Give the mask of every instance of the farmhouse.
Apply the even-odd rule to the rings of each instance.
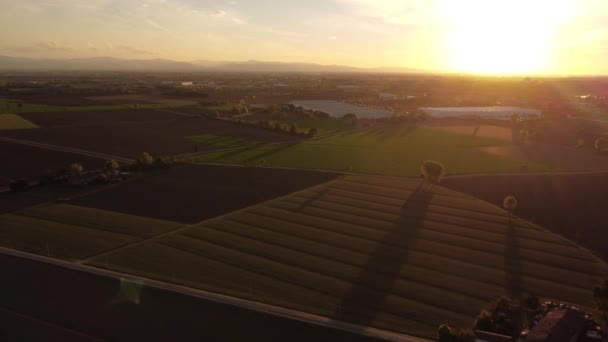
[[[492,106],[493,107],[434,107],[418,108],[433,118],[471,117],[488,118],[495,119],[508,120],[515,114],[519,115],[522,118],[527,119],[540,118],[543,113],[539,110],[525,108]]]
[[[558,309],[548,312],[547,314],[530,332],[526,341],[533,342],[565,342],[563,341],[576,342],[583,329],[584,329],[585,321],[584,313],[580,311],[569,309]]]

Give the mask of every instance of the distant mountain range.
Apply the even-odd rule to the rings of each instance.
[[[337,65],[326,65],[307,63],[266,62],[258,61],[229,62],[215,61],[205,61],[181,62],[164,59],[123,59],[108,57],[78,58],[66,59],[37,59],[17,57],[0,56],[0,70],[9,71],[142,71],[175,72],[216,71],[229,72],[294,72],[317,73],[349,73],[353,72],[370,73],[412,73],[423,72],[422,70],[403,68],[361,68]]]

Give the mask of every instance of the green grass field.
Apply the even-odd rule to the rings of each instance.
[[[260,142],[243,139],[236,138],[223,136],[218,136],[210,134],[204,134],[200,135],[187,137],[187,139],[200,143],[218,148],[230,148],[251,146],[260,144]]]
[[[9,100],[5,98],[0,98],[0,112],[17,113],[51,112],[72,111],[95,111],[114,110],[135,109],[135,105],[102,105],[80,106],[61,106],[40,104],[24,103],[19,106],[20,101],[14,100]],[[183,107],[187,105],[165,104],[137,104],[137,108],[142,109],[165,108],[172,108]]]
[[[26,129],[37,128],[38,126],[27,120],[17,115],[13,114],[0,114],[0,130]]]
[[[448,174],[521,171],[522,163],[484,152],[479,147],[505,144],[505,140],[452,133],[426,127],[398,126],[396,127],[378,127],[363,131],[341,135],[326,139],[291,145],[282,145],[251,148],[239,151],[212,153],[198,156],[196,161],[219,163],[256,165],[263,161],[265,165],[304,168],[312,168],[406,176],[420,176],[419,165],[427,159],[442,161]],[[527,171],[546,171],[547,167],[540,164],[527,164]]]
[[[363,176],[348,176],[339,180],[327,183],[232,214],[198,224],[174,234],[146,241],[93,260],[92,265],[167,281],[356,323],[434,339],[438,325],[445,322],[457,327],[470,327],[476,314],[498,296],[507,295],[517,298],[529,293],[592,306],[591,286],[608,274],[608,267],[591,253],[559,237],[516,218],[511,220],[503,210],[476,199],[439,187],[427,185],[420,187],[422,181]]]

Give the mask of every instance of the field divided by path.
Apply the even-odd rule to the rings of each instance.
[[[150,239],[90,261],[92,265],[257,301],[378,328],[430,338],[434,337],[438,325],[444,322],[467,328],[479,310],[500,295],[519,297],[532,293],[585,305],[592,305],[591,286],[608,274],[607,266],[588,251],[520,219],[510,219],[503,210],[471,197],[415,180],[362,176],[347,176],[337,181],[327,183],[183,229],[176,233]]]
[[[523,164],[518,161],[484,152],[479,148],[487,146],[500,146],[510,143],[495,138],[460,134],[431,128],[408,125],[383,126],[379,126],[355,132],[348,132],[320,140],[306,141],[298,144],[266,146],[235,151],[219,151],[202,154],[195,159],[200,162],[251,165],[262,163],[267,166],[287,167],[313,169],[323,169],[404,176],[418,176],[420,164],[426,160],[437,160],[445,164],[448,174],[492,172],[519,172]],[[537,163],[530,162],[525,165],[529,171],[546,171],[547,167]]]

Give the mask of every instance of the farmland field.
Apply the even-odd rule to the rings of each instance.
[[[131,214],[175,221],[193,223],[283,195],[336,178],[338,174],[303,171],[276,170],[260,168],[243,168],[191,165],[161,171],[140,177],[133,181],[74,200],[73,204]]]
[[[204,134],[209,134],[251,141],[270,142],[293,141],[293,135],[237,125],[232,123],[204,118],[180,117],[165,120],[159,118],[172,113],[165,113],[153,114],[157,119],[145,121],[140,121],[141,117],[137,114],[125,114],[121,111],[119,115],[130,115],[131,119],[121,122],[117,119],[113,121],[102,116],[93,115],[92,120],[99,123],[89,124],[66,125],[73,116],[67,113],[46,113],[55,117],[46,117],[42,114],[36,114],[38,122],[56,126],[33,130],[6,131],[1,134],[7,137],[87,150],[124,157],[138,157],[143,151],[156,155],[178,154],[212,150],[217,148],[213,146],[191,140],[186,137]],[[86,121],[85,117],[74,119]]]
[[[256,141],[252,141],[236,138],[228,137],[224,137],[211,134],[204,134],[200,135],[187,137],[189,139],[196,142],[215,147],[220,148],[232,148],[250,146],[259,144],[261,143]]]
[[[495,204],[502,205],[503,198],[508,195],[514,195],[519,201],[517,213],[521,216],[568,238],[598,253],[604,260],[608,260],[608,233],[604,227],[608,227],[608,217],[606,213],[606,199],[605,195],[608,191],[608,174],[604,173],[592,174],[550,175],[477,176],[445,179],[442,183],[446,187],[469,194]]]
[[[254,149],[247,149],[240,152],[223,152],[211,153],[199,156],[197,160],[204,162],[239,164],[257,164],[264,160],[266,165],[305,168],[315,168],[368,173],[377,173],[393,175],[420,176],[419,166],[426,159],[442,161],[449,174],[491,172],[503,172],[520,171],[523,164],[518,161],[484,152],[479,147],[507,144],[504,140],[492,138],[453,133],[427,127],[405,126],[380,126],[354,133],[347,133],[326,139],[285,146],[267,146]],[[530,162],[526,164],[527,171],[544,171],[548,168],[541,164]]]
[[[189,340],[212,341],[283,341],[306,342],[312,341],[327,342],[367,342],[378,341],[358,334],[281,317],[240,307],[143,285],[137,293],[137,304],[126,300],[124,288],[137,288],[137,284],[120,281],[114,278],[66,268],[0,253],[0,268],[8,275],[0,285],[0,340],[5,341],[139,341],[143,340],[184,341]]]
[[[500,139],[508,142],[512,142],[512,129],[509,127],[505,127],[490,125],[455,125],[449,124],[447,125],[432,125],[433,128],[450,132],[467,135]]]
[[[136,110],[132,109],[123,109],[107,111],[102,110],[92,111],[51,112],[47,112],[25,113],[20,115],[42,127],[69,126],[90,125],[114,123],[115,124],[154,121],[169,120],[181,118],[181,116],[167,112],[155,110],[147,109]]]
[[[25,179],[36,180],[48,170],[58,170],[65,169],[71,164],[77,162],[81,164],[86,169],[93,169],[102,167],[105,161],[100,159],[64,152],[48,150],[30,146],[0,141],[0,158],[3,162],[0,172],[0,187],[7,186],[11,179],[27,178]]]
[[[510,219],[503,210],[474,198],[420,181],[366,176],[348,176],[326,183],[231,214],[188,227],[173,234],[148,240],[92,259],[89,263],[95,266],[172,282],[364,325],[434,339],[438,325],[445,323],[458,327],[470,327],[475,315],[497,297],[503,295],[519,298],[530,293],[585,305],[592,305],[591,286],[608,274],[608,266],[591,253],[568,241],[517,218]]]
[[[37,128],[37,126],[31,122],[17,115],[13,114],[0,114],[0,131],[3,130],[26,129]]]
[[[114,248],[174,229],[181,225],[176,223],[146,218],[63,204],[58,204],[35,207],[15,212],[0,215],[0,242],[2,246],[57,258],[69,260],[81,259]]]
[[[20,102],[15,100],[9,100],[5,98],[0,98],[0,108],[6,108],[8,112],[18,113],[41,112],[55,112],[78,111],[110,110],[121,110],[129,108],[133,108],[133,104],[102,104],[94,103],[83,105],[55,105],[36,103],[30,103],[26,102],[19,105]],[[138,108],[142,109],[161,108],[166,108],[181,107],[185,104],[167,104],[145,103],[143,104],[138,104]]]

